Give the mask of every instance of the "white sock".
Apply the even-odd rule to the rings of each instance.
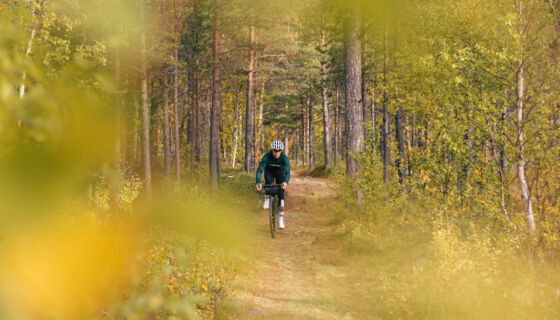
[[[281,202],[280,207],[284,207],[284,199],[282,199]]]

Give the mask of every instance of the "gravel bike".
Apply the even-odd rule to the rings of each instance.
[[[263,190],[265,195],[269,196],[269,218],[271,237],[275,239],[278,218],[279,198],[278,194],[280,193],[281,189],[281,184],[270,184],[268,185],[263,185]]]

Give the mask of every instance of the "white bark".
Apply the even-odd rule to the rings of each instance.
[[[231,168],[235,168],[238,143],[240,127],[239,123],[241,122],[241,118],[240,115],[238,102],[237,98],[237,94],[236,96],[236,105],[234,119],[234,124],[235,128],[234,133],[234,142],[233,149],[232,164]]]
[[[35,22],[36,16],[36,11],[35,6],[31,3],[33,7],[32,8],[32,31],[29,39],[27,48],[25,56],[26,61],[31,52],[34,38],[36,33],[37,26]],[[22,82],[19,89],[19,94],[20,98],[23,98],[25,93],[25,89],[26,71],[24,71],[22,77]]]
[[[239,134],[238,133],[238,129],[236,128],[234,136],[234,145],[233,152],[232,163],[231,167],[234,168],[235,168],[236,158],[237,153],[238,139]]]
[[[525,94],[524,90],[525,70],[525,62],[523,58],[524,53],[524,48],[521,48],[521,57],[517,73],[517,95],[516,99],[517,115],[517,140],[518,144],[517,165],[517,172],[521,190],[521,195],[524,205],[525,213],[525,217],[529,233],[534,236],[536,232],[536,228],[530,193],[526,177],[525,170],[526,161],[524,155],[524,128],[523,117]],[[522,25],[519,25],[518,32],[523,42],[526,38]],[[521,19],[523,16],[523,1],[521,0],[518,7],[518,13]]]
[[[524,105],[524,61],[521,59],[517,76],[517,122],[518,148],[517,171],[519,181],[521,190],[521,194],[524,205],[525,213],[525,217],[529,233],[534,236],[536,229],[535,221],[534,217],[531,198],[525,172],[525,167],[526,161],[524,157],[523,113]]]

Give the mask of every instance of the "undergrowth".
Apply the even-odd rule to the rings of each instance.
[[[258,199],[252,181],[252,177],[237,170],[227,170],[222,174],[219,190],[212,190],[202,184],[193,184],[179,188],[171,186],[164,187],[166,192],[171,188],[170,196],[159,200],[163,204],[156,204],[154,210],[159,211],[157,221],[148,213],[148,221],[154,224],[143,232],[143,243],[129,274],[128,281],[118,299],[114,299],[101,311],[103,319],[228,319],[233,317],[232,304],[229,299],[248,256],[243,246],[243,241],[237,237],[246,230],[239,223],[221,228],[219,221],[213,221],[214,217],[201,218],[203,222],[180,216],[190,214],[187,207],[226,208],[235,208],[238,216],[242,217],[253,211]],[[120,189],[118,203],[123,207],[121,212],[131,215],[139,214],[130,198],[135,198],[138,188],[139,179],[132,177],[120,184]],[[106,178],[101,178],[92,186],[91,202],[99,212],[107,212],[110,199]],[[199,212],[194,209],[196,215],[205,215],[206,212]],[[233,229],[240,228],[239,233],[229,230],[229,226]],[[187,208],[181,209],[180,203],[185,203]],[[214,219],[220,219],[219,215]]]
[[[373,280],[369,287],[369,293],[377,305],[380,318],[387,319],[555,319],[560,311],[560,270],[557,264],[558,259],[549,243],[534,241],[516,226],[523,225],[523,213],[519,212],[512,215],[512,222],[507,222],[488,194],[465,201],[454,194],[443,198],[422,187],[421,181],[408,181],[403,185],[396,179],[383,184],[382,167],[378,162],[362,163],[365,168],[355,180],[345,179],[343,172],[338,171],[334,176],[339,186],[338,194],[342,203],[338,208],[341,219],[338,229],[348,250],[355,254],[357,258],[366,260]]]

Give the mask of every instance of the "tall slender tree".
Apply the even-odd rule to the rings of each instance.
[[[220,106],[219,105],[221,99],[220,94],[220,69],[219,62],[220,46],[219,48],[220,35],[219,0],[214,0],[214,35],[213,54],[212,77],[212,99],[210,123],[209,155],[210,178],[212,187],[216,188],[218,184],[219,168],[220,157],[219,156],[219,148],[220,146],[218,136],[218,122]]]
[[[519,19],[519,24],[517,28],[521,46],[520,51],[520,59],[518,63],[517,73],[516,96],[516,103],[517,115],[516,119],[517,141],[517,173],[521,189],[521,195],[524,205],[526,223],[530,234],[535,235],[536,231],[536,227],[529,187],[525,171],[526,161],[524,153],[524,147],[525,143],[524,134],[524,119],[525,91],[525,70],[526,66],[525,53],[526,48],[524,46],[527,40],[526,27],[527,20],[525,19],[524,4],[524,0],[517,1],[517,12]]]
[[[250,25],[249,52],[249,61],[247,81],[246,117],[245,134],[245,163],[244,167],[245,171],[249,173],[254,170],[254,163],[253,154],[254,144],[253,127],[254,123],[253,120],[254,116],[253,114],[254,110],[253,101],[253,92],[255,60],[255,50],[254,46],[255,40],[255,29],[254,25]]]
[[[311,89],[309,93],[309,95],[306,101],[306,105],[308,110],[308,127],[307,125],[308,131],[308,164],[309,170],[313,168],[315,163],[314,156],[314,139],[313,116],[313,106],[311,96]]]
[[[174,42],[175,48],[173,58],[174,56],[173,71],[173,99],[174,133],[175,155],[175,162],[176,180],[177,184],[180,184],[181,172],[180,131],[181,113],[181,108],[179,107],[178,90],[178,66],[179,62],[178,49],[178,30],[177,13],[176,4],[175,0],[173,2],[173,20],[174,38]]]
[[[171,153],[170,132],[169,119],[169,87],[168,72],[168,68],[166,68],[163,78],[164,84],[164,88],[163,97],[164,101],[163,108],[163,122],[164,144],[164,165],[166,178],[171,178]]]
[[[346,175],[353,178],[358,172],[359,168],[358,163],[356,158],[363,147],[363,121],[362,98],[362,83],[361,74],[362,70],[361,61],[360,22],[358,8],[353,1],[349,6],[344,22],[345,72],[346,100],[346,144],[348,149],[346,159]]]
[[[141,83],[142,109],[143,155],[144,166],[145,188],[148,199],[151,198],[152,188],[152,172],[151,163],[150,140],[150,115],[148,95],[148,86],[147,55],[146,35],[144,29],[142,29],[141,34]],[[142,20],[145,24],[145,5],[143,2],[142,7]]]
[[[328,169],[332,167],[332,147],[331,140],[330,121],[329,117],[328,96],[327,90],[328,74],[326,63],[326,61],[321,61],[321,74],[322,72],[321,87],[322,103],[323,111],[323,139],[324,151],[325,167]],[[322,45],[325,46],[326,37],[324,29],[322,32]]]

